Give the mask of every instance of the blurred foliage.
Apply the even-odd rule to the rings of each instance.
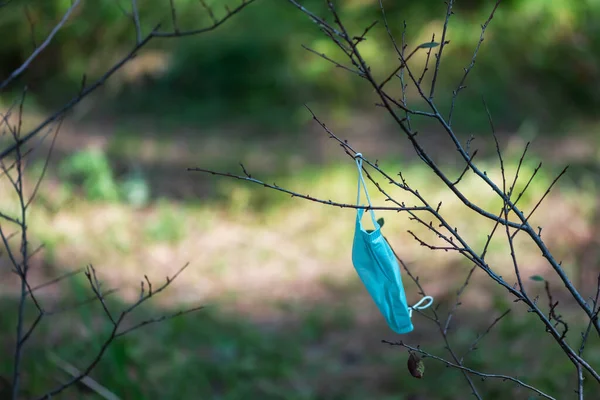
[[[361,80],[301,48],[302,44],[342,61],[340,53],[301,12],[285,1],[260,0],[229,21],[225,28],[197,37],[157,40],[150,47],[165,54],[169,67],[158,72],[141,69],[142,81],[123,78],[113,86],[110,95],[118,98],[115,109],[124,113],[160,113],[162,120],[179,123],[202,123],[203,127],[217,123],[246,120],[265,130],[275,126],[292,128],[301,121],[302,103],[322,103],[336,110],[373,104],[374,96]],[[574,120],[584,118],[600,104],[600,28],[596,22],[600,16],[600,3],[593,0],[571,1],[515,0],[502,2],[497,11],[468,82],[469,89],[460,95],[456,119],[465,128],[483,127],[488,123],[481,104],[481,94],[485,97],[498,123],[514,129],[528,116],[546,130],[557,131]],[[134,29],[130,18],[124,13],[130,5],[126,1],[99,0],[94,2],[83,2],[72,19],[30,69],[25,77],[32,88],[54,100],[68,96],[67,88],[77,89],[84,71],[91,80],[133,45]],[[15,0],[0,13],[0,35],[13,38],[0,42],[0,76],[6,76],[28,56],[33,49],[32,32],[36,43],[40,42],[70,4],[68,0]],[[472,0],[457,2],[448,37],[451,42],[445,55],[438,99],[444,110],[465,66],[469,64],[482,27],[493,5],[492,1]],[[411,47],[430,40],[433,32],[440,38],[445,8],[443,1],[425,0],[411,3],[386,2],[387,15],[395,36],[399,41],[403,28],[401,21],[407,20],[407,37]],[[387,74],[396,62],[387,34],[381,22],[361,45],[362,54],[372,63],[375,73]],[[341,15],[351,32],[358,34],[374,20],[381,18],[378,2],[373,0],[356,0],[337,4]],[[169,2],[157,0],[139,2],[144,33],[161,21],[163,30],[171,29]],[[208,26],[211,19],[196,0],[175,0],[180,29]],[[302,3],[319,15],[326,15],[325,1],[311,0]],[[225,14],[223,1],[209,1],[218,17]],[[232,8],[237,2],[227,2]]]
[[[104,153],[99,150],[94,149],[77,152],[61,161],[59,168],[59,176],[67,183],[68,187],[74,187],[81,186],[83,189],[87,198],[92,201],[117,201],[119,198],[119,192],[118,187],[113,177],[112,169],[109,162]]]
[[[337,334],[349,343],[368,342],[355,322],[356,312],[343,300],[299,310],[287,305],[297,325],[291,329],[252,322],[246,315],[229,315],[216,309],[170,321],[115,343],[92,376],[126,398],[282,398],[406,398],[417,393],[429,398],[458,398],[468,393],[457,383],[462,376],[428,360],[426,378],[421,382],[408,377],[405,353],[388,349],[346,356],[340,344],[325,341]],[[302,44],[342,62],[343,57],[306,17],[284,0],[260,0],[218,30],[196,38],[157,40],[107,86],[108,112],[126,115],[150,115],[161,123],[193,123],[205,128],[213,124],[246,121],[265,131],[277,126],[291,130],[307,116],[302,103],[318,103],[346,116],[354,108],[373,104],[374,95],[364,82],[301,48]],[[469,128],[488,126],[481,99],[483,93],[498,125],[512,127],[522,124],[537,131],[546,128],[558,130],[572,119],[583,119],[599,105],[600,51],[599,1],[505,0],[495,15],[466,90],[459,97],[455,124]],[[117,251],[130,257],[155,243],[175,245],[187,238],[193,224],[210,224],[220,216],[201,217],[176,203],[161,202],[147,218],[129,208],[146,206],[151,198],[150,185],[141,170],[133,166],[122,179],[111,167],[110,154],[86,149],[62,159],[57,170],[62,181],[38,195],[39,208],[66,209],[74,215],[72,226],[90,218],[74,195],[80,188],[86,200],[127,202],[104,235],[96,235],[90,245],[75,228],[65,234],[50,213],[40,212],[31,224],[34,235],[46,244],[46,262],[56,264],[66,248],[95,248],[104,259]],[[72,19],[23,77],[36,97],[36,108],[51,110],[78,90],[83,72],[91,81],[133,46],[134,31],[130,18],[123,13],[130,3],[124,0],[84,1]],[[552,352],[554,345],[540,341],[539,324],[509,315],[490,338],[490,346],[469,355],[473,368],[529,375],[531,384],[563,394],[572,393],[572,380],[563,379],[572,366]],[[69,0],[14,0],[0,12],[0,36],[12,39],[0,41],[0,80],[27,58],[71,4]],[[469,60],[493,1],[467,0],[456,2],[440,87],[441,109],[447,109],[451,93]],[[280,212],[281,227],[293,218],[282,214],[282,208],[300,210],[286,195],[224,179],[216,183],[218,202],[226,215],[264,220]],[[282,186],[343,201],[355,196],[355,170],[346,164],[296,170],[291,178],[276,167],[272,177]],[[388,20],[394,21],[393,34],[400,39],[403,19],[407,19],[407,36],[412,46],[431,40],[432,31],[439,37],[445,7],[442,0],[386,3]],[[68,328],[65,346],[56,346],[62,357],[75,361],[99,343],[87,336],[96,321],[86,309],[77,309],[61,323],[45,324],[36,344],[41,352],[58,330]],[[387,74],[396,61],[386,32],[380,23],[360,48],[376,74]],[[359,33],[380,15],[377,0],[339,1],[341,15],[353,32]],[[400,170],[421,188],[441,197],[444,193],[427,168],[396,159],[380,161],[388,170]],[[560,186],[563,193],[586,210],[592,210],[598,191],[597,176],[580,173],[581,184]],[[163,20],[163,29],[170,29],[168,0],[140,0],[144,33]],[[182,29],[208,25],[210,21],[197,0],[175,0]],[[45,360],[33,350],[26,369],[29,390],[56,383]],[[134,128],[117,136],[108,151],[124,158],[139,156],[140,140]],[[542,170],[520,204],[530,209],[549,185],[556,171]],[[316,229],[335,229],[322,223],[330,210],[323,207],[320,214],[308,208],[314,218],[303,235],[316,242],[331,243],[332,235],[317,236]],[[465,192],[485,208],[499,208],[498,200],[467,176]],[[0,317],[0,336],[7,338],[14,332],[15,304],[2,298]],[[469,325],[483,318],[473,313],[456,332],[458,344],[466,349],[480,331]],[[463,232],[473,224],[451,199],[443,202]],[[507,398],[502,382],[485,382],[487,398]],[[90,296],[84,282],[76,282],[73,295],[65,294],[67,301]],[[320,15],[325,15],[324,1],[314,0],[302,2]],[[537,164],[527,160],[522,167],[522,177],[531,176]],[[338,246],[327,245],[323,253],[336,260],[340,257]],[[0,371],[4,377],[12,364],[9,357],[0,358]],[[218,259],[213,264],[224,271],[240,267]],[[590,358],[596,363],[600,356],[597,340],[590,347]],[[514,173],[519,155],[508,158],[506,168]],[[482,247],[486,236],[474,230],[477,247]],[[214,0],[215,12],[224,16],[223,2]],[[371,379],[378,379],[375,393],[364,387]],[[513,303],[494,304],[495,311],[503,311]],[[527,180],[523,177],[515,190],[521,191]],[[74,347],[78,334],[88,338]],[[434,343],[427,350],[443,353]],[[415,64],[423,61],[424,54],[417,54]],[[163,135],[165,143],[174,142],[171,136]],[[81,320],[84,327],[75,327],[72,322]],[[68,200],[80,208],[64,206]]]
[[[61,218],[53,218],[38,206],[30,219],[31,235],[51,246],[45,260],[56,268],[79,265],[74,248],[87,260],[97,260],[107,275],[121,276],[123,288],[134,270],[142,277],[161,254],[167,254],[166,262],[173,265],[179,252],[197,261],[196,274],[182,275],[177,284],[192,282],[190,286],[168,289],[160,299],[179,303],[178,292],[209,305],[206,310],[146,327],[114,343],[90,376],[126,399],[243,399],[408,399],[417,395],[430,399],[454,399],[467,397],[469,392],[460,373],[426,358],[426,374],[422,380],[411,378],[406,367],[407,352],[380,344],[387,331],[381,320],[365,320],[364,309],[355,303],[364,290],[341,252],[351,232],[351,210],[336,222],[335,211],[255,186],[220,180],[219,193],[230,200],[192,207],[165,200],[138,211],[129,205],[104,206],[81,199],[71,199],[70,205],[62,207]],[[462,355],[496,315],[514,306],[513,311],[465,359],[470,367],[487,372],[514,374],[560,398],[567,398],[573,391],[574,368],[524,308],[517,308],[505,292],[495,296],[484,287],[493,302],[478,312],[470,301],[461,306],[451,336],[453,347]],[[220,305],[243,300],[248,292],[221,289],[217,296],[204,299],[203,279],[217,283],[234,278],[244,269],[260,271],[271,257],[282,260],[286,247],[265,240],[260,229],[288,237],[324,265],[322,278],[342,264],[349,274],[328,284],[330,299],[309,298],[276,300],[266,297],[259,307],[270,308],[274,301],[285,317],[259,318],[244,311],[227,313]],[[31,341],[24,367],[24,386],[30,398],[65,378],[46,358],[48,348],[81,369],[106,338],[110,324],[103,324],[103,308],[97,302],[45,319]],[[356,198],[356,169],[345,163],[326,167],[302,169],[292,176],[269,176],[282,186],[340,201]],[[475,225],[463,207],[445,194],[426,166],[397,158],[379,160],[384,170],[401,171],[420,192],[444,201],[444,210],[459,230],[482,241],[474,244],[481,249],[491,226]],[[64,165],[89,177],[101,176],[120,182],[106,165],[106,155],[97,151],[76,152]],[[453,306],[457,289],[448,277],[459,275],[453,265],[424,266],[436,279],[424,277],[422,281],[439,282],[449,293],[438,297],[442,310]],[[483,397],[492,399],[523,398],[530,394],[504,381],[488,379],[484,382],[476,380]],[[419,328],[412,340],[431,353],[447,355],[438,333],[426,319],[416,315]],[[0,297],[0,344],[10,349],[17,309],[13,297]],[[468,173],[461,184],[464,193],[485,208],[498,209],[502,205],[490,191],[482,191],[479,179]],[[73,304],[90,297],[90,288],[81,274],[54,299],[62,305]],[[193,230],[199,226],[212,237],[208,242],[228,242],[227,253],[243,254],[243,247],[254,248],[240,263],[216,256]],[[519,201],[523,209],[532,209],[557,172],[544,169],[530,187],[531,193]],[[291,275],[290,292],[302,281],[307,264],[300,258],[297,272],[283,260],[275,265]],[[593,203],[598,194],[562,187],[561,191],[579,205]],[[250,237],[243,236],[243,245],[235,240],[236,225],[243,215],[254,220]],[[398,215],[386,214],[386,230],[396,237],[407,228]],[[599,339],[595,336],[585,349],[592,363],[600,361]],[[521,190],[537,164],[528,160],[523,166],[517,190]],[[95,398],[79,386],[58,397],[83,399]],[[505,171],[512,175],[518,164],[519,154],[506,152]],[[138,320],[178,310],[146,309],[133,317]],[[0,376],[9,376],[12,363],[10,357],[0,357]],[[494,160],[481,165],[495,181],[500,173]],[[574,323],[569,329],[574,345],[578,345],[581,327]],[[41,188],[40,196],[51,198],[62,185]],[[125,306],[117,293],[108,303],[112,311]],[[490,251],[508,254],[506,246],[496,249],[493,241]],[[35,318],[35,307],[29,302],[27,318]],[[293,228],[291,222],[303,220],[304,229]],[[84,158],[90,169],[74,168]],[[569,209],[567,201],[562,201],[556,209]],[[551,213],[540,214],[540,220],[550,220]],[[373,193],[373,201],[382,201],[382,194]],[[318,252],[320,242],[328,249]],[[403,250],[410,254],[408,240]],[[157,270],[162,280],[164,266]],[[226,236],[218,236],[219,225]],[[565,308],[564,315],[576,315]],[[461,170],[449,170],[453,176]],[[30,172],[37,176],[40,168]]]
[[[313,400],[322,399],[409,399],[418,396],[439,400],[467,398],[469,390],[459,371],[448,368],[430,358],[424,359],[427,372],[422,380],[412,378],[406,368],[407,352],[400,348],[384,345],[368,333],[375,327],[358,324],[354,311],[342,301],[333,304],[302,305],[290,303],[284,305],[294,318],[292,324],[267,326],[253,322],[244,315],[226,311],[221,303],[203,310],[140,329],[113,342],[90,376],[123,399],[244,399],[248,398]],[[512,312],[464,360],[473,369],[528,376],[525,381],[562,399],[572,395],[574,375],[572,365],[558,356],[558,350],[549,337],[540,336],[538,322]],[[79,368],[88,363],[103,343],[113,327],[104,320],[100,303],[96,302],[53,317],[52,324],[42,324],[24,364],[27,372],[23,377],[28,397],[38,396],[67,377],[49,361],[46,342],[53,342],[52,351]],[[516,398],[529,398],[530,392],[498,379],[475,380],[482,398],[505,399],[509,393]],[[452,333],[453,346],[459,354],[464,354],[479,333],[477,326],[462,326]],[[17,308],[12,300],[4,298],[0,302],[0,332],[11,332]],[[66,305],[89,296],[89,288],[83,278],[76,278],[60,303]],[[94,399],[96,395],[79,384],[56,398]],[[422,340],[423,349],[436,354],[447,353],[442,344],[436,343],[437,333],[429,330],[429,337]],[[485,315],[474,313],[468,317],[470,321],[488,321],[491,314],[506,309],[506,302],[498,301]],[[173,312],[146,307],[132,318],[140,320]],[[591,360],[598,360],[598,340],[591,339],[586,349]],[[10,357],[0,360],[0,376],[10,376]],[[107,301],[109,309],[118,310],[125,306],[112,296]],[[418,318],[421,329],[426,330],[428,323],[424,318]],[[591,379],[586,379],[585,386],[594,384]]]
[[[58,176],[62,181],[61,189],[69,193],[80,190],[83,192],[85,198],[91,201],[99,201],[110,202],[123,201],[134,207],[140,207],[146,205],[150,199],[150,187],[139,166],[135,165],[120,179],[116,177],[107,154],[100,149],[89,149],[76,152],[61,160],[58,166]]]
[[[178,243],[183,240],[187,232],[186,227],[181,221],[185,219],[185,212],[180,209],[173,209],[168,202],[164,201],[159,202],[156,215],[154,215],[145,223],[144,230],[145,235],[149,242],[157,242]]]

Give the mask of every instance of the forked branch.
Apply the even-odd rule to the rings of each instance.
[[[495,2],[484,24],[470,62],[452,95],[449,118],[442,116],[434,99],[439,80],[443,51],[450,43],[447,37],[454,1],[447,1],[443,29],[439,46],[434,46],[434,35],[429,48],[425,69],[421,72],[413,71],[411,57],[420,47],[405,55],[407,45],[404,32],[400,46],[395,39],[385,14],[382,0],[380,6],[386,30],[399,59],[399,66],[382,77],[376,77],[371,67],[360,51],[366,33],[358,36],[348,30],[332,1],[327,2],[333,22],[328,22],[294,0],[287,0],[318,25],[322,32],[346,55],[348,67],[336,61],[336,65],[352,72],[368,82],[378,97],[378,106],[383,107],[402,131],[420,159],[459,200],[464,205],[486,219],[494,222],[494,226],[487,238],[483,250],[475,251],[469,241],[447,222],[438,206],[431,206],[429,201],[417,190],[412,188],[400,174],[400,181],[364,157],[363,169],[368,166],[374,169],[385,181],[406,191],[418,199],[419,207],[404,207],[404,203],[391,198],[374,177],[367,173],[369,179],[390,202],[402,205],[394,210],[409,213],[411,220],[427,227],[446,243],[442,247],[430,244],[413,233],[414,238],[421,244],[434,250],[459,251],[473,266],[464,282],[466,287],[474,270],[480,268],[495,282],[514,296],[516,302],[521,302],[537,317],[581,375],[585,369],[599,383],[600,376],[596,370],[583,356],[581,351],[574,350],[566,339],[568,327],[557,312],[555,302],[550,301],[550,312],[543,311],[537,303],[537,299],[530,297],[522,279],[514,242],[516,234],[524,232],[545,258],[580,308],[588,316],[590,325],[600,335],[597,304],[589,305],[570,281],[561,264],[556,261],[541,236],[541,229],[534,229],[530,223],[531,216],[565,173],[566,168],[555,178],[541,198],[528,213],[520,209],[518,204],[542,165],[536,168],[523,190],[515,196],[515,188],[529,144],[525,146],[512,182],[507,175],[498,139],[494,131],[490,112],[486,107],[499,160],[502,179],[501,184],[496,182],[475,162],[476,148],[473,152],[470,147],[472,138],[464,145],[452,128],[452,120],[458,95],[466,86],[467,79],[474,66],[487,30],[500,4],[499,0]],[[437,164],[427,150],[411,123],[411,115],[419,115],[439,123],[460,159],[465,166],[458,178],[450,179],[444,168]],[[492,239],[497,232],[499,226],[503,226],[516,279],[514,284],[501,277],[485,259]],[[458,187],[459,182],[470,171],[503,202],[501,209],[491,211],[479,206]],[[244,177],[200,168],[190,168],[189,171],[196,171],[248,181],[298,197],[330,206],[347,207],[342,204],[298,194],[273,184],[269,185],[252,177],[244,168]],[[405,74],[429,109],[424,111],[412,108],[407,104]],[[449,364],[470,374],[474,373],[462,364],[463,358],[476,347],[481,338],[507,315],[508,311],[495,320],[485,332],[478,337],[463,357]],[[346,141],[339,138],[309,110],[315,120],[332,139],[336,140],[349,157],[356,157],[356,151]],[[460,301],[460,290],[455,305],[444,322],[438,319],[441,332],[447,343],[448,328]],[[401,79],[402,97],[390,93],[388,83],[395,78]],[[552,397],[514,378],[498,375],[501,379],[512,380],[546,398]],[[427,211],[439,224],[439,228],[416,214],[420,211]],[[427,68],[433,69],[429,91],[422,86]],[[357,207],[351,206],[347,208],[368,208],[384,210],[388,207]],[[317,54],[328,62],[334,62],[325,54]],[[430,54],[434,54],[434,65],[430,67]],[[472,385],[474,395],[479,396]],[[369,32],[370,25],[363,32]],[[495,375],[483,374],[490,377]]]

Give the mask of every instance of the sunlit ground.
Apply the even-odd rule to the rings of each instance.
[[[67,123],[59,135],[48,174],[29,217],[30,241],[46,246],[33,260],[32,279],[36,284],[92,263],[106,287],[120,289],[111,298],[115,308],[136,300],[144,274],[157,286],[189,261],[190,265],[167,291],[154,298],[137,318],[205,304],[204,310],[144,328],[116,342],[91,376],[123,399],[271,398],[302,399],[458,399],[470,396],[463,376],[428,359],[424,380],[412,379],[405,367],[407,352],[382,344],[380,339],[403,340],[449,358],[436,326],[418,314],[414,317],[415,331],[401,338],[389,330],[359,281],[350,259],[355,211],[312,203],[248,183],[186,171],[186,167],[206,167],[240,173],[239,160],[256,178],[314,197],[352,204],[356,200],[357,181],[356,166],[316,124],[307,124],[306,133],[288,141],[268,139],[247,143],[236,129],[218,134],[189,131],[158,132],[147,122],[136,128],[110,120],[104,124]],[[542,236],[586,298],[592,295],[598,268],[598,173],[588,168],[599,160],[585,136],[553,141],[542,136],[535,140],[521,170],[516,192],[521,191],[540,160],[547,161],[520,202],[521,209],[531,211],[565,163],[575,163],[574,168],[549,195],[532,217],[532,226],[543,226]],[[466,359],[467,366],[487,372],[515,374],[559,398],[575,389],[575,372],[536,320],[502,291],[496,290],[482,271],[476,270],[453,320],[450,341],[460,355],[506,308],[513,310]],[[377,116],[362,122],[339,124],[338,134],[395,177],[400,170],[409,183],[435,205],[442,201],[442,213],[474,249],[481,251],[493,224],[467,209],[422,166],[399,134],[377,124]],[[46,374],[48,348],[82,368],[108,328],[96,303],[47,319],[31,343],[25,378],[27,393],[34,394],[65,380],[60,371]],[[401,213],[379,212],[385,219],[384,234],[437,304],[442,315],[456,303],[456,290],[463,284],[471,265],[457,254],[433,251],[421,246],[406,230],[433,244],[440,243],[428,230]],[[154,200],[138,207],[123,201],[91,201],[80,186],[68,184],[56,174],[72,154],[91,149],[103,151],[110,159],[117,183],[133,165],[140,167]],[[538,294],[545,305],[543,285],[527,278],[538,274],[549,280],[571,326],[573,344],[577,347],[583,320],[567,299],[547,263],[522,234],[516,242],[521,271],[531,295]],[[47,304],[65,304],[91,295],[83,274],[39,292]],[[495,271],[511,282],[515,279],[503,228],[493,238],[487,259]],[[498,213],[502,203],[470,172],[458,187],[478,205]],[[478,388],[490,398],[522,398],[531,394],[509,383],[477,380]],[[507,176],[512,180],[524,143],[518,135],[501,134]],[[451,148],[439,136],[426,142],[452,177],[458,177],[462,167],[453,157]],[[501,186],[501,175],[488,132],[475,139],[486,150],[480,166]],[[14,314],[8,311],[0,314],[5,354],[11,355]],[[0,207],[5,213],[16,210],[9,181],[0,181]],[[5,309],[10,311],[17,292],[13,276],[0,282]],[[28,172],[30,191],[50,139],[39,147]],[[409,205],[417,203],[409,194],[380,180],[387,193]],[[410,304],[420,299],[415,285],[405,273],[403,277]],[[595,339],[586,349],[590,362],[600,362],[600,347]],[[80,385],[66,393],[65,398],[95,398]],[[374,202],[389,205],[373,185],[368,186]],[[2,358],[0,374],[8,376],[10,357]]]

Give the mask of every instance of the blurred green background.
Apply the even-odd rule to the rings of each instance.
[[[493,225],[473,214],[436,181],[390,118],[374,104],[377,98],[367,83],[301,48],[301,44],[344,62],[342,55],[308,18],[284,0],[259,0],[214,31],[195,37],[154,40],[99,90],[76,107],[62,126],[29,224],[32,243],[45,243],[44,251],[35,256],[32,280],[42,281],[92,262],[108,287],[119,287],[110,306],[121,307],[135,299],[143,274],[160,283],[188,260],[192,264],[176,283],[136,316],[156,315],[203,303],[207,309],[142,330],[118,341],[90,376],[124,399],[464,399],[471,394],[461,373],[427,359],[425,379],[412,379],[406,368],[407,351],[381,344],[381,339],[403,340],[449,359],[436,325],[416,314],[414,332],[400,339],[388,329],[355,275],[350,256],[355,213],[298,200],[248,183],[187,172],[189,166],[239,173],[241,161],[254,176],[315,197],[353,203],[356,193],[356,167],[311,118],[305,103],[337,134],[393,175],[399,171],[434,204],[442,200],[449,219],[476,248],[481,249]],[[514,173],[525,142],[533,141],[518,187],[523,188],[540,160],[544,166],[519,206],[530,211],[565,164],[572,168],[534,216],[532,226],[542,225],[545,239],[585,297],[594,295],[594,277],[600,272],[599,145],[597,110],[600,104],[600,1],[506,0],[497,10],[464,91],[459,94],[453,127],[463,142],[473,134],[483,168],[499,183],[500,176],[482,96],[493,116],[509,174]],[[512,311],[465,360],[467,366],[484,372],[514,374],[558,398],[569,398],[575,388],[575,370],[533,317],[476,271],[451,326],[450,342],[462,356],[475,338],[509,307]],[[3,112],[19,97],[23,84],[28,84],[24,126],[32,128],[77,93],[84,72],[90,83],[131,49],[136,35],[125,0],[84,1],[70,21],[24,75],[0,95]],[[49,348],[81,369],[108,330],[97,303],[47,320],[33,337],[25,363],[24,390],[31,396],[66,379],[44,356]],[[413,240],[406,229],[430,239],[428,232],[403,215],[381,213],[386,219],[385,234],[440,306],[442,315],[453,307],[471,265],[455,255],[428,251]],[[0,82],[20,65],[62,16],[71,1],[14,0],[0,11],[0,42]],[[464,0],[455,5],[436,98],[440,109],[447,114],[452,94],[468,64],[493,1]],[[405,19],[409,49],[440,35],[446,6],[442,1],[384,2],[393,34],[400,39]],[[524,276],[540,274],[549,280],[570,324],[569,338],[576,349],[584,322],[532,244],[520,236],[518,249]],[[16,283],[7,268],[2,268],[0,315],[0,376],[10,376],[16,309]],[[360,48],[377,77],[389,74],[398,63],[381,20]],[[427,149],[452,177],[463,169],[440,128],[433,121],[414,119]],[[381,16],[378,0],[337,2],[342,18],[355,35]],[[91,294],[81,275],[44,291],[43,300],[52,305],[68,304]],[[164,30],[171,29],[169,1],[138,0],[145,34],[160,21]],[[180,28],[208,26],[211,20],[197,0],[175,0]],[[476,379],[477,388],[489,399],[528,398],[532,393],[500,381]],[[467,175],[460,188],[480,205],[494,211],[502,204],[473,176]],[[488,261],[503,276],[513,274],[506,242],[500,234],[492,242]],[[50,145],[50,138],[36,145],[27,169],[28,187],[32,190]],[[0,211],[15,213],[16,199],[6,178],[0,182]],[[585,350],[591,365],[600,365],[600,341],[594,336]],[[68,399],[97,398],[79,385],[61,395]],[[313,0],[302,3],[319,15],[326,15],[326,2]],[[414,283],[403,277],[411,303],[420,298]],[[544,295],[542,283],[529,281],[530,294]],[[224,1],[210,1],[218,17],[224,15]],[[400,201],[416,202],[401,191],[390,191]],[[408,91],[409,103],[420,106],[415,90]],[[424,61],[425,52],[415,55],[416,66]],[[384,202],[371,185],[373,199]]]

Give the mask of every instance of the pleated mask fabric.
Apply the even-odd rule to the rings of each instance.
[[[376,219],[374,211],[370,208],[369,212],[375,229],[369,232],[365,230],[361,222],[365,209],[357,209],[355,229],[352,251],[352,262],[357,273],[377,307],[386,320],[389,327],[395,332],[401,334],[409,333],[414,329],[411,319],[413,309],[423,309],[428,307],[433,303],[433,298],[426,296],[413,306],[409,307],[407,301],[399,266],[396,256],[381,232],[381,228]],[[361,185],[364,188],[368,204],[372,207],[370,199],[362,172],[362,153],[357,153],[355,158],[359,174],[358,184],[357,205],[360,206]],[[428,301],[426,305],[421,304]]]

